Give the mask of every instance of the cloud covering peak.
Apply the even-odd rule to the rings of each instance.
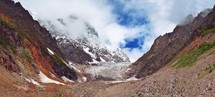
[[[164,33],[171,32],[175,26],[181,22],[184,18],[191,14],[195,16],[201,11],[207,8],[211,8],[215,5],[215,0],[14,0],[20,2],[24,7],[32,13],[35,19],[48,20],[53,21],[59,18],[66,18],[72,15],[77,17],[93,26],[98,33],[101,39],[102,44],[106,45],[110,49],[122,48],[128,55],[132,61],[136,60],[144,54],[151,46],[155,38],[160,35],[163,35]]]

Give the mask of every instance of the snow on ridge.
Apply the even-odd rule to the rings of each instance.
[[[38,74],[40,78],[41,82],[46,83],[51,83],[64,85],[66,84],[62,83],[61,83],[58,81],[53,80],[49,78],[43,73],[40,71],[40,73]]]
[[[93,58],[96,58],[95,54],[94,54],[89,51],[89,48],[85,47],[82,49]]]
[[[107,62],[101,57],[100,56],[101,62]]]
[[[94,58],[92,62],[89,62],[89,64],[96,64],[100,63],[96,60]]]

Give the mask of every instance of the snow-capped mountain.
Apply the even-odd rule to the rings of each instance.
[[[121,51],[123,50],[118,49],[114,51],[108,49],[102,45],[101,44],[98,33],[96,31],[90,24],[76,17],[72,16],[70,16],[70,17],[62,19],[63,18],[58,19],[55,21],[48,21],[40,20],[40,23],[48,29],[57,40],[58,42],[58,46],[66,58],[70,61],[81,64],[95,64],[99,62],[130,62],[130,61],[126,54]]]

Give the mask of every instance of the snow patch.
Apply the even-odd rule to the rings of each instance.
[[[81,71],[74,66],[76,65],[71,62],[68,63],[70,64],[67,64],[68,67],[75,70],[75,71],[80,73]]]
[[[140,80],[138,79],[134,76],[132,77],[131,77],[127,79],[126,78],[126,82],[131,81]]]
[[[41,86],[38,82],[32,79],[25,78],[25,80],[36,85]]]
[[[89,48],[85,47],[82,49],[93,58],[95,59],[96,57],[93,53],[89,51]]]
[[[52,78],[53,77],[57,77],[55,75],[51,73]]]
[[[40,78],[41,82],[46,83],[51,83],[64,85],[66,84],[62,83],[61,83],[57,81],[53,80],[49,78],[43,73],[40,71],[40,73],[38,74]]]
[[[82,76],[82,77],[79,78],[78,81],[80,83],[86,82],[87,81],[87,77]]]
[[[49,53],[49,54],[54,55],[54,52],[48,48],[47,49]]]
[[[87,78],[86,77],[82,77],[83,82],[86,82],[87,80]]]
[[[89,62],[89,64],[96,64],[100,63],[96,60],[94,58],[92,62]]]
[[[100,56],[101,62],[107,62],[101,57]]]
[[[66,64],[68,68],[69,67],[71,69],[73,69],[77,72],[82,72],[76,68],[74,63],[73,63],[69,61],[69,64],[67,63],[63,60],[64,64]]]
[[[75,82],[71,80],[64,76],[60,77],[66,82]]]
[[[126,81],[105,81],[106,84],[110,84],[111,82],[111,84],[118,83],[122,83]]]

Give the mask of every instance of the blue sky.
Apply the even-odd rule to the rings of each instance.
[[[30,11],[34,18],[35,19],[47,20],[54,21],[58,18],[64,18],[72,15],[76,16],[92,25],[96,30],[98,32],[101,39],[101,44],[106,46],[108,49],[113,50],[118,48],[122,48],[122,49],[129,57],[133,61],[137,60],[140,57],[147,51],[149,50],[155,39],[157,37],[166,33],[171,32],[176,25],[183,21],[183,20],[187,15],[191,14],[195,16],[201,11],[207,8],[211,8],[215,5],[215,0],[153,0],[14,0],[16,1],[20,1],[24,8]],[[77,27],[76,31],[77,30],[81,30],[81,27]],[[78,33],[70,33],[73,35]],[[69,31],[70,29],[64,29]]]
[[[134,16],[133,13],[137,13],[138,10],[131,9],[127,10],[122,10],[125,9],[125,5],[121,2],[117,0],[109,0],[109,2],[108,3],[114,7],[113,12],[117,17],[116,20],[117,18],[117,23],[123,26],[130,27],[131,27],[131,28],[136,26],[147,25],[149,24],[149,20],[148,20],[147,16]],[[120,45],[120,48],[131,48],[129,49],[130,51],[135,48],[139,49],[143,49],[142,46],[143,44],[144,46],[144,37],[145,35],[140,33],[144,33],[145,32],[139,32],[139,35],[138,33],[137,37],[129,38],[128,39],[126,38],[124,39],[125,43]]]
[[[113,6],[115,8],[111,11],[118,16],[117,17],[117,19],[116,17],[118,23],[121,25],[125,26],[130,27],[138,26],[146,24],[149,22],[147,16],[145,15],[144,17],[143,15],[139,16],[135,16],[132,14],[137,13],[139,13],[136,11],[139,11],[134,9],[122,10],[125,9],[126,6],[121,2],[117,0],[109,0],[109,4]]]

